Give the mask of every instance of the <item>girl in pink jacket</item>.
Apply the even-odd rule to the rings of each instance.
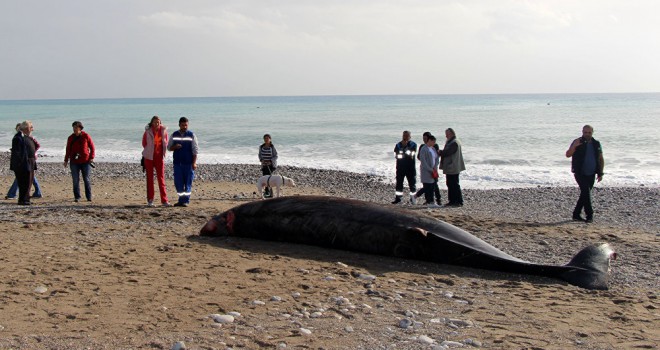
[[[169,207],[170,203],[168,202],[164,177],[164,160],[167,149],[168,138],[167,129],[162,123],[158,116],[153,116],[149,124],[145,127],[145,131],[142,139],[144,163],[147,177],[147,194],[148,206],[153,207],[154,191],[154,186],[153,171],[155,168],[159,189],[161,202],[163,206]]]

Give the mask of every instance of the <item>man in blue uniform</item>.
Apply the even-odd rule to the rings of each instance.
[[[396,144],[394,150],[396,161],[396,176],[395,199],[391,204],[397,204],[402,202],[403,190],[403,182],[404,178],[407,179],[410,191],[410,202],[414,204],[416,189],[416,170],[415,163],[417,147],[416,143],[411,140],[411,133],[407,130],[403,132],[402,141]]]
[[[179,124],[180,129],[172,133],[167,146],[168,150],[173,151],[174,182],[178,197],[178,202],[173,206],[187,207],[189,203],[196,165],[198,150],[198,143],[196,137],[192,131],[188,130],[189,120],[185,117],[180,117]]]

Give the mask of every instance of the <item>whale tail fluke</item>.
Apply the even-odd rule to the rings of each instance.
[[[565,267],[569,268],[558,277],[574,285],[584,288],[590,289],[607,290],[610,273],[610,261],[616,259],[617,255],[615,251],[611,248],[609,244],[606,243],[602,244],[597,244],[586,247],[576,254],[573,258]]]

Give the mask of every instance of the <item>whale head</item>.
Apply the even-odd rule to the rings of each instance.
[[[209,220],[203,227],[200,231],[200,236],[230,236],[233,232],[233,228],[235,217],[233,210],[229,210],[218,215]]]

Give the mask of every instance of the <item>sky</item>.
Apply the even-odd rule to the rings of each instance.
[[[583,93],[640,92],[660,92],[660,0],[551,0],[545,1],[499,0],[411,0],[407,1],[327,0],[230,1],[216,0],[0,0],[0,100],[27,99],[239,96],[429,94]]]

